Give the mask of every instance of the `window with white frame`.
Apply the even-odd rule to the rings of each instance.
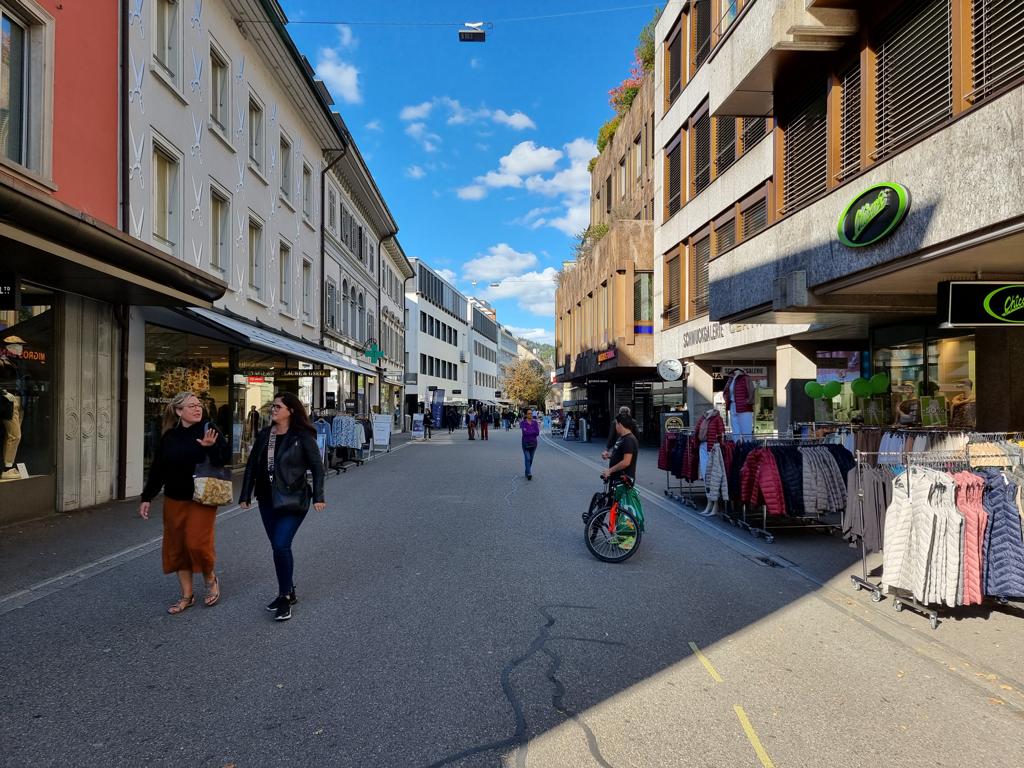
[[[349,310],[349,288],[347,279],[343,280],[342,297],[341,322],[341,329],[344,334],[349,335],[350,331]]]
[[[304,259],[302,267],[302,309],[303,319],[307,322],[312,322],[312,262]]]
[[[263,251],[263,225],[256,219],[250,216],[248,228],[248,282],[250,290],[258,297],[262,297],[263,289],[263,270],[264,266]]]
[[[178,254],[180,224],[179,187],[180,160],[175,152],[158,141],[153,141],[152,191],[153,213],[153,235],[155,243],[172,254]]]
[[[313,188],[312,171],[309,165],[304,163],[302,171],[302,214],[308,219],[312,219],[313,211]]]
[[[0,142],[5,157],[13,162],[27,166],[27,131],[29,95],[28,69],[29,53],[29,32],[27,27],[4,10],[0,15],[0,29],[2,33],[2,59],[0,65]]]
[[[280,136],[279,147],[280,177],[280,196],[286,200],[291,201],[292,197],[292,160],[291,155],[292,146],[290,141],[282,131]]]
[[[248,148],[249,160],[257,169],[262,170],[264,161],[264,112],[261,104],[254,98],[250,96],[248,112],[249,122]]]
[[[332,232],[337,233],[337,214],[336,210],[337,206],[337,194],[332,187],[328,192],[328,227]]]
[[[176,0],[155,0],[155,39],[153,45],[153,56],[161,66],[165,74],[176,84],[180,85],[179,80],[181,65],[181,30],[180,17],[182,9],[182,4]]]
[[[215,271],[224,272],[230,269],[231,230],[230,207],[228,196],[211,185],[210,204],[211,249],[211,266]]]
[[[326,300],[327,326],[333,330],[337,327],[336,305],[337,295],[337,289],[336,285],[332,279],[328,278],[326,284]]]
[[[210,53],[210,121],[222,135],[227,133],[230,120],[229,66],[226,58],[211,44]]]
[[[291,248],[284,242],[280,242],[279,247],[278,259],[279,275],[278,287],[279,289],[279,300],[283,311],[288,311],[291,306],[292,283],[291,278]]]

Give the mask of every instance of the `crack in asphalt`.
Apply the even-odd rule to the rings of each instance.
[[[524,653],[507,664],[501,672],[501,688],[513,712],[515,730],[510,737],[463,750],[429,764],[428,768],[439,768],[473,756],[493,751],[513,748],[519,750],[516,760],[518,768],[525,768],[528,754],[527,723],[523,703],[515,693],[511,680],[514,671],[540,653],[549,658],[547,678],[555,687],[551,700],[553,709],[563,717],[573,721],[584,732],[591,755],[601,768],[615,768],[603,757],[597,736],[579,714],[563,704],[567,689],[557,675],[562,663],[560,655],[546,645],[551,640],[567,640],[604,645],[624,646],[624,643],[571,636],[552,636],[550,630],[557,622],[549,609],[563,608],[589,610],[598,610],[593,606],[557,604],[537,607],[545,620]]]

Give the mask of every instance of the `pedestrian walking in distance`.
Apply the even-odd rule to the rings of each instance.
[[[316,431],[310,422],[304,406],[297,396],[291,393],[281,393],[275,396],[271,409],[271,425],[260,432],[247,462],[240,498],[241,507],[248,509],[254,492],[258,502],[262,521],[271,545],[278,584],[278,597],[265,607],[275,613],[275,621],[285,621],[292,617],[291,606],[297,602],[293,579],[294,561],[291,547],[293,539],[306,516],[312,500],[315,511],[325,510],[324,485],[324,470],[316,440]],[[312,473],[312,488],[308,485],[307,472]]]
[[[467,420],[468,440],[475,440],[475,436],[477,417],[477,412],[471,407],[467,413]]]
[[[177,572],[181,590],[181,598],[167,609],[170,614],[180,614],[194,604],[194,573],[202,573],[206,584],[205,606],[212,607],[220,600],[220,585],[215,570],[214,534],[216,507],[197,503],[193,499],[195,466],[208,460],[215,466],[224,467],[230,459],[230,449],[224,437],[209,423],[203,424],[204,413],[201,401],[192,392],[183,392],[174,396],[165,409],[161,435],[140,501],[139,514],[145,520],[149,519],[151,500],[164,489],[162,560],[164,573]]]
[[[428,408],[424,408],[424,425],[425,435],[427,439],[432,439],[433,418],[432,411]]]
[[[491,415],[489,411],[485,409],[483,409],[480,414],[480,419],[479,417],[481,440],[488,440],[489,430],[489,426]]]
[[[534,457],[538,443],[540,431],[540,426],[538,421],[534,417],[532,409],[527,409],[525,415],[520,424],[522,436],[522,447],[524,456],[525,474],[527,480],[532,480],[532,468]]]

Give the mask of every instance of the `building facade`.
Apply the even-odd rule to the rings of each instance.
[[[378,338],[382,356],[380,360],[382,382],[381,406],[382,412],[392,412],[394,428],[404,429],[406,411],[404,393],[404,384],[406,368],[406,317],[405,294],[408,283],[415,275],[410,262],[396,237],[392,237],[385,241],[380,251],[381,262],[379,288],[381,299]]]
[[[1017,123],[1024,90],[1024,37],[1010,4],[981,0],[910,0],[865,8],[861,3],[750,0],[730,3],[670,2],[657,26],[658,198],[661,202],[655,239],[657,301],[668,312],[657,354],[691,360],[690,395],[714,399],[714,363],[763,365],[776,428],[786,429],[796,421],[865,418],[870,422],[1004,430],[1024,427],[1024,380],[1014,363],[1024,350],[1016,302],[1024,272],[1017,249],[1021,223],[1021,137],[1008,127]],[[843,392],[822,409],[803,394],[805,383],[840,380]],[[851,380],[880,374],[889,387],[877,399],[851,394]],[[964,173],[949,173],[952,158]],[[686,340],[700,344],[688,355]]]
[[[470,401],[492,407],[497,406],[497,394],[500,390],[498,355],[499,328],[493,308],[481,299],[469,298],[468,318],[470,328],[469,341],[467,358],[470,370],[468,374]]]
[[[120,154],[127,95],[119,90],[121,20],[116,2],[95,7],[44,0],[5,0],[1,7],[4,41],[3,119],[0,124],[0,249],[0,459],[0,523],[93,506],[123,495],[132,458],[125,449],[130,427],[124,405],[130,370],[127,351],[129,314],[139,305],[210,305],[226,289],[222,280],[123,233],[127,222]]]
[[[607,434],[618,406],[629,406],[636,416],[644,440],[656,440],[655,396],[661,396],[660,385],[654,378],[654,266],[653,261],[654,209],[654,79],[648,75],[611,140],[596,161],[592,171],[591,220],[588,238],[578,259],[564,264],[556,292],[556,381],[571,385],[563,404],[567,410],[587,415],[594,433]]]

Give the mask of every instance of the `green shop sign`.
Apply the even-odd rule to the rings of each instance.
[[[838,221],[837,232],[839,240],[848,247],[857,248],[869,246],[878,242],[893,232],[906,216],[910,203],[910,195],[907,189],[901,185],[893,183],[881,183],[868,188],[859,195],[845,208]]]
[[[974,281],[970,282],[944,282],[939,285],[937,311],[940,322],[946,327],[1007,326],[1024,326],[1024,283],[1009,283]]]

